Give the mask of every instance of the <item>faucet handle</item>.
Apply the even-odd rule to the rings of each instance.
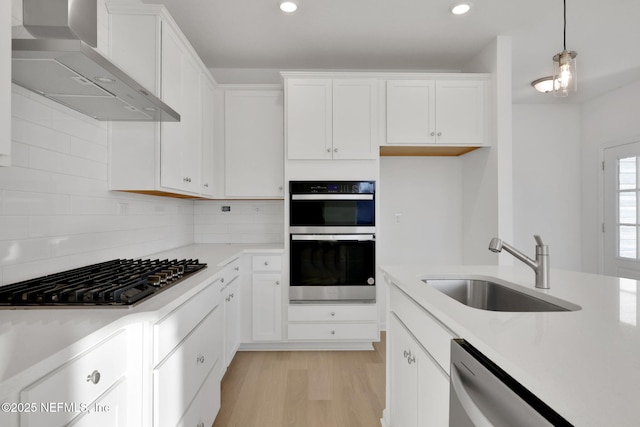
[[[545,246],[540,236],[538,235],[534,235],[534,239],[535,239],[538,246]]]

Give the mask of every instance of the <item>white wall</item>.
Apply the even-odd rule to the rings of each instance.
[[[417,262],[425,264],[460,264],[462,260],[462,190],[461,160],[457,157],[382,157],[380,161],[380,182],[378,194],[380,205],[378,245],[378,258],[381,265]],[[396,214],[400,215],[396,221]]]
[[[602,207],[599,198],[601,193],[602,177],[600,165],[602,153],[605,146],[612,146],[634,140],[640,140],[640,80],[584,103],[581,112],[581,161],[582,173],[581,177],[582,185],[582,262],[584,270],[588,272],[602,272],[600,251],[601,247],[601,213]]]
[[[514,246],[533,258],[535,254],[533,234],[539,234],[549,247],[551,267],[578,271],[582,269],[581,257],[582,239],[581,219],[582,213],[581,198],[580,137],[580,106],[575,104],[557,105],[541,104],[533,105],[515,104],[513,108],[513,191],[514,213]]]
[[[490,135],[491,147],[476,150],[463,156],[463,215],[462,219],[463,233],[463,263],[468,264],[511,264],[514,260],[506,254],[499,257],[487,250],[490,239],[497,236],[512,242],[513,232],[512,167],[512,149],[511,38],[507,36],[498,36],[466,65],[464,72],[487,72],[492,74],[491,90],[490,127]]]
[[[114,258],[140,257],[154,252],[193,243],[193,201],[114,192],[108,191],[108,151],[107,124],[82,115],[14,85],[12,96],[12,166],[0,168],[0,285]]]

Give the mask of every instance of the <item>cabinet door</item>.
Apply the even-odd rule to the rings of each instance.
[[[209,77],[201,73],[202,117],[202,172],[201,183],[202,181],[201,193],[206,196],[213,196],[214,186],[214,87]]]
[[[431,80],[388,80],[387,85],[387,143],[394,144],[415,144],[434,143],[436,130],[435,123],[436,118],[435,111],[435,82]]]
[[[253,341],[270,340],[280,340],[282,328],[281,322],[282,312],[282,303],[281,278],[280,274],[254,274],[252,278],[252,317],[253,321],[252,334]]]
[[[183,129],[185,118],[182,91],[184,53],[177,35],[168,24],[162,22],[161,57],[162,61],[161,92],[161,99],[181,114],[181,122],[161,122],[160,183],[162,187],[184,190],[186,183],[182,168],[182,151],[184,150]]]
[[[437,110],[436,115],[437,143],[449,144],[481,145],[485,143],[486,110],[484,105],[485,99],[484,86],[486,82],[475,80],[437,80],[436,85],[436,100]]]
[[[423,349],[396,316],[392,314],[391,319],[390,340],[391,344],[389,377],[390,385],[390,413],[393,427],[432,426],[448,426],[449,396],[449,377]]]
[[[225,324],[224,347],[225,357],[225,366],[229,365],[234,356],[239,344],[240,325],[239,324],[239,297],[240,295],[238,285],[239,281],[236,279],[230,283],[223,291],[224,301],[224,308],[225,312],[224,316]]]
[[[230,197],[283,198],[284,170],[283,91],[275,90],[227,90],[225,94],[225,195]]]
[[[288,79],[286,85],[286,101],[287,151],[289,159],[332,159],[332,81],[328,79]]]
[[[409,352],[416,347],[414,341],[395,316],[391,315],[391,320],[389,333],[391,350],[389,355],[390,359],[390,366],[388,373],[390,384],[390,406],[391,426],[396,427],[418,427],[418,373],[417,364],[408,362]]]
[[[201,193],[201,185],[202,147],[202,106],[200,84],[200,71],[195,59],[189,53],[184,53],[182,79],[182,100],[181,125],[183,138],[180,142],[181,148],[181,169],[183,174],[184,190],[194,193]]]
[[[333,83],[333,159],[372,159],[376,157],[378,151],[376,117],[377,112],[376,81],[371,79],[335,79]]]
[[[0,6],[0,108],[0,166],[10,166],[11,135],[10,131],[11,127],[11,64],[10,60],[11,56],[11,21],[12,17],[11,8],[11,2],[5,0]]]

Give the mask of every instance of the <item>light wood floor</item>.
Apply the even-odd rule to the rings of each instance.
[[[375,351],[269,352],[238,352],[229,367],[222,381],[222,405],[213,427],[379,427],[385,402],[385,336],[383,332],[380,343],[374,343]]]

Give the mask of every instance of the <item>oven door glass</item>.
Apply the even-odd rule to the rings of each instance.
[[[375,226],[375,203],[372,195],[367,197],[348,199],[317,199],[297,198],[294,194],[290,204],[290,226]]]
[[[290,286],[369,286],[375,284],[375,240],[373,235],[334,236],[310,235],[292,235],[290,250]]]

